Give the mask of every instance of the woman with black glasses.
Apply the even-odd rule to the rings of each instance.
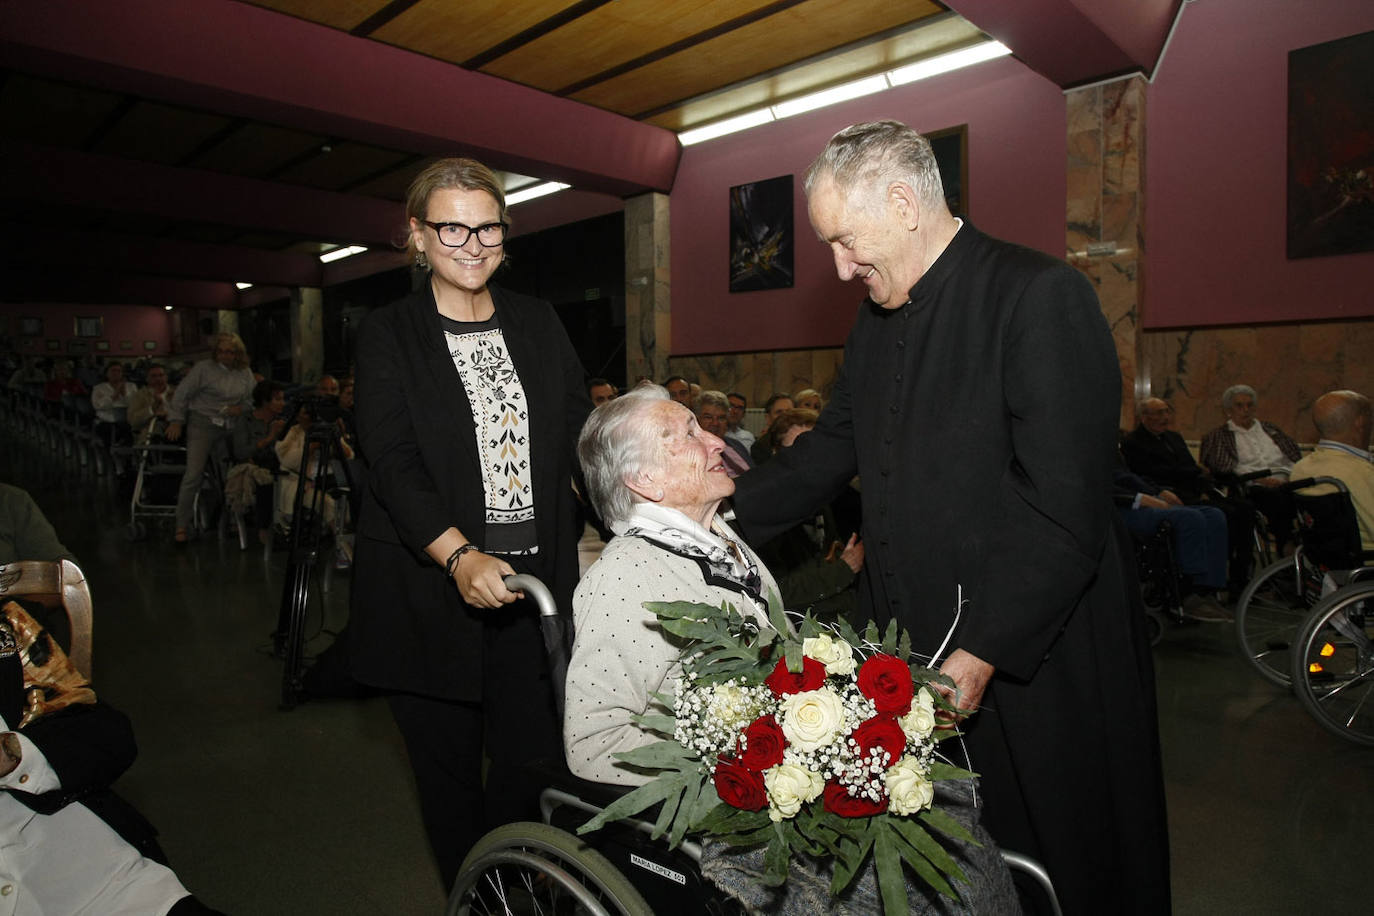
[[[419,790],[424,820],[445,883],[450,886],[470,846],[491,826],[532,817],[538,784],[521,776],[520,765],[534,759],[561,759],[560,733],[534,604],[504,587],[503,576],[530,572],[549,584],[561,608],[569,607],[577,572],[571,462],[577,437],[590,406],[583,387],[585,373],[550,303],[504,290],[489,282],[501,264],[509,225],[502,186],[490,169],[468,158],[434,163],[416,178],[408,191],[409,250],[429,276],[419,291],[368,316],[358,334],[356,424],[370,480],[358,522],[350,640],[355,679],[389,691],[392,712],[406,742]],[[483,754],[491,761],[483,791]]]

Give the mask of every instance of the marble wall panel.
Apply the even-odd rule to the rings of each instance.
[[[625,201],[624,218],[626,297],[626,378],[631,383],[642,377],[660,380],[667,375],[667,357],[671,347],[671,289],[668,196],[652,192]]]
[[[303,384],[313,384],[319,379],[323,371],[324,353],[323,326],[323,297],[320,288],[302,287],[297,289],[291,298],[290,315],[292,346],[292,379]]]

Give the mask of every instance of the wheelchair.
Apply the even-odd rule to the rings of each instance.
[[[1152,534],[1145,538],[1132,533],[1142,598],[1146,611],[1146,622],[1151,646],[1157,645],[1162,638],[1166,615],[1176,622],[1183,619],[1183,597],[1187,582],[1178,567],[1173,526],[1167,519],[1160,523]]]
[[[1298,512],[1298,547],[1292,556],[1276,560],[1252,579],[1240,596],[1235,609],[1236,636],[1241,653],[1263,678],[1281,687],[1292,686],[1293,646],[1313,607],[1322,601],[1325,579],[1331,572],[1348,571],[1351,582],[1374,575],[1374,568],[1361,568],[1374,557],[1360,548],[1358,527],[1346,485],[1334,477],[1319,477],[1290,481],[1281,487],[1293,492]],[[1336,491],[1310,496],[1295,491],[1322,485],[1334,487]]]
[[[628,788],[589,782],[553,770],[547,774],[553,784],[541,793],[541,822],[519,822],[495,828],[478,841],[461,866],[445,911],[450,916],[524,916],[528,914],[585,914],[589,916],[732,916],[746,912],[743,907],[700,875],[701,845],[688,840],[671,850],[665,841],[652,839],[654,824],[633,818],[609,824],[587,837],[576,836],[575,830]],[[519,574],[505,579],[509,589],[523,591],[537,603],[556,681],[566,673],[569,642],[550,591],[535,577]],[[1026,900],[1026,913],[1061,914],[1048,872],[1034,859],[1004,850],[1002,854]],[[561,718],[562,690],[557,695]]]

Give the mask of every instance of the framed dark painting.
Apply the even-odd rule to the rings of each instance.
[[[794,281],[793,175],[785,176],[734,186],[730,190],[730,292],[738,292],[793,287]]]
[[[42,336],[44,333],[44,322],[42,318],[29,316],[21,316],[19,319],[19,325],[18,332],[21,336],[30,337]]]
[[[940,173],[947,204],[952,215],[967,219],[968,214],[967,163],[967,123],[953,127],[930,132],[925,135],[931,144]]]
[[[1287,256],[1291,259],[1374,251],[1374,132],[1371,128],[1371,114],[1374,110],[1374,30],[1342,39],[1291,51],[1288,62],[1288,123]]]
[[[96,316],[94,317],[75,317],[74,322],[74,336],[81,338],[97,338],[103,336],[104,332],[103,317]]]

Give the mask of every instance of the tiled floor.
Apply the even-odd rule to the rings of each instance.
[[[281,598],[285,557],[211,538],[178,551],[164,528],[156,539],[131,544],[124,533],[128,510],[108,484],[81,481],[59,464],[11,441],[0,447],[0,479],[28,488],[81,561],[92,587],[96,611],[95,681],[101,696],[130,714],[140,739],[140,758],[118,786],[160,828],[164,846],[185,883],[206,902],[236,916],[282,914],[436,914],[445,898],[429,859],[402,746],[381,700],[310,702],[286,713],[277,709],[281,668],[267,653]],[[1318,728],[1289,695],[1259,679],[1236,655],[1226,624],[1171,626],[1155,651],[1170,812],[1175,911],[1181,914],[1367,912],[1374,908],[1367,833],[1374,820],[1374,750],[1348,745]],[[346,573],[323,595],[316,580],[308,621],[311,634],[339,629],[345,621]],[[321,649],[330,639],[321,634],[310,645]]]

